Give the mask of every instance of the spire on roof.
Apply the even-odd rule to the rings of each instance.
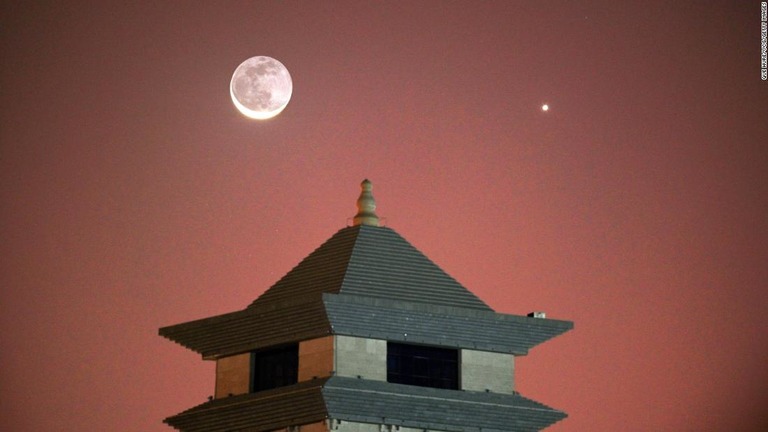
[[[361,184],[361,193],[357,201],[358,213],[354,216],[353,225],[357,226],[358,225],[379,226],[379,217],[375,214],[376,205],[372,193],[372,183],[366,178]]]

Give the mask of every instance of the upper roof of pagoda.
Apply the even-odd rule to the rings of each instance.
[[[410,302],[493,311],[490,307],[445,272],[391,228],[360,224],[345,228],[339,231],[302,261],[253,302],[250,307],[286,304],[305,301],[314,298],[319,299],[322,293],[345,294]]]
[[[336,334],[466,348],[526,355],[529,348],[574,328],[572,322],[495,313],[490,307],[444,271],[392,229],[380,226],[370,181],[364,180],[353,225],[340,230],[310,254],[254,301],[244,310],[161,328],[160,334],[202,354],[204,358],[215,358],[284,343],[295,342],[330,334]]]

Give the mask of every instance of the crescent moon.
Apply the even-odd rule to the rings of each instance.
[[[293,87],[291,77],[286,67],[279,61],[267,56],[257,56],[248,59],[238,66],[233,75],[230,84],[230,94],[234,105],[242,114],[250,118],[262,120],[274,117],[284,110],[290,100]]]

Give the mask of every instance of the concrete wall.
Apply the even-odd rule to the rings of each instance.
[[[371,380],[386,381],[387,371],[386,365],[387,349],[387,341],[355,337],[336,335],[299,342],[299,365],[298,378],[299,382],[310,380],[314,378],[331,376],[334,370],[337,376],[351,377],[360,377]],[[484,391],[511,394],[514,389],[514,356],[510,354],[495,353],[463,349],[460,353],[460,372],[461,390]],[[246,353],[217,359],[216,367],[215,398],[248,393],[250,385],[251,353]]]
[[[511,354],[495,353],[462,349],[460,355],[461,366],[460,370],[461,390],[480,391],[490,390],[492,392],[510,394],[514,391],[514,356]]]
[[[304,425],[278,429],[271,432],[443,432],[437,430],[417,428],[399,427],[389,425],[342,421],[329,419],[325,421]]]
[[[341,421],[338,423],[336,428],[329,429],[334,432],[409,432],[438,432],[440,431],[429,430],[418,428],[399,427],[387,425]]]
[[[387,373],[386,361],[387,359],[387,342],[383,340],[379,340],[337,335],[335,338],[335,370],[337,376],[351,377],[355,377],[359,376],[365,379],[371,380],[386,381]]]
[[[434,430],[427,430],[420,428],[397,427],[388,425],[342,421],[334,420],[328,420],[326,421],[304,425],[278,429],[271,432],[442,432]]]
[[[386,341],[344,336],[329,336],[299,342],[299,359],[298,382],[330,376],[334,370],[338,376],[353,377],[360,376],[365,379],[386,381]],[[216,373],[215,398],[249,393],[251,376],[251,353],[244,353],[218,359],[216,365]]]
[[[298,381],[300,382],[313,379],[315,377],[328,377],[334,369],[334,335],[320,338],[299,342],[299,360]]]
[[[335,432],[381,432],[380,425],[374,424],[369,424],[341,421],[336,429],[331,429]]]
[[[216,373],[215,398],[227,397],[229,394],[236,395],[248,393],[250,387],[251,357],[250,353],[246,353],[237,355],[221,358],[216,361]]]
[[[329,430],[325,421],[320,422],[298,426],[291,427],[278,429],[271,432],[327,432]]]

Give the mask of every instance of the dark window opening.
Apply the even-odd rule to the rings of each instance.
[[[267,349],[253,352],[251,357],[252,371],[251,391],[256,392],[294,384],[298,382],[298,344],[292,344],[290,345]]]
[[[387,382],[394,383],[448,389],[459,389],[459,377],[458,350],[452,349],[387,342]]]

